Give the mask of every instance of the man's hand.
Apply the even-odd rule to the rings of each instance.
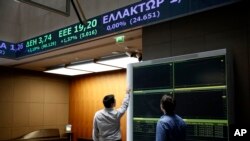
[[[127,94],[131,94],[132,92],[131,88],[127,88],[126,91]]]

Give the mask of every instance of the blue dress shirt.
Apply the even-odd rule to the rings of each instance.
[[[156,141],[184,141],[185,139],[185,135],[186,125],[182,118],[175,114],[173,115],[169,115],[165,114],[158,120],[156,130]]]

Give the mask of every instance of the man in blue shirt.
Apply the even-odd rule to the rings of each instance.
[[[163,110],[164,116],[163,114],[159,120],[158,119],[156,130],[156,141],[184,141],[185,139],[185,135],[186,125],[182,118],[174,113],[175,105],[173,98],[167,95],[164,95],[161,100],[160,105],[162,112]]]

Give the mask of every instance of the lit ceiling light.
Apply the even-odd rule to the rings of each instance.
[[[134,57],[130,57],[124,54],[122,55],[117,55],[105,57],[100,59],[101,60],[91,61],[78,62],[67,65],[66,67],[64,66],[60,68],[50,69],[44,72],[49,73],[50,73],[66,75],[72,76],[77,75],[86,74],[96,72],[100,72],[116,70],[120,69],[127,68],[127,65],[131,63],[135,63],[139,62],[138,58]]]
[[[108,65],[113,66],[124,68],[127,68],[127,65],[131,63],[135,63],[139,62],[138,59],[139,58],[132,57],[124,56],[122,57],[110,59],[105,59],[98,61],[97,62],[97,63],[104,64]]]
[[[99,72],[108,71],[121,69],[123,68],[116,67],[105,65],[99,64],[92,62],[89,62],[85,63],[73,64],[66,67],[68,68],[80,70],[95,72]]]
[[[64,68],[60,68],[52,69],[44,71],[44,72],[49,73],[57,74],[66,75],[72,76],[85,74],[92,73],[92,72],[78,70],[65,68],[63,67]]]

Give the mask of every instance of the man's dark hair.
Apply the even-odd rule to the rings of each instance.
[[[112,104],[115,103],[115,99],[113,94],[109,94],[111,95],[106,95],[103,100],[103,105],[104,103],[105,108],[111,108]]]
[[[163,95],[161,101],[162,108],[164,109],[166,113],[172,115],[170,114],[174,114],[175,107],[176,105],[174,100],[171,96],[165,95]]]

